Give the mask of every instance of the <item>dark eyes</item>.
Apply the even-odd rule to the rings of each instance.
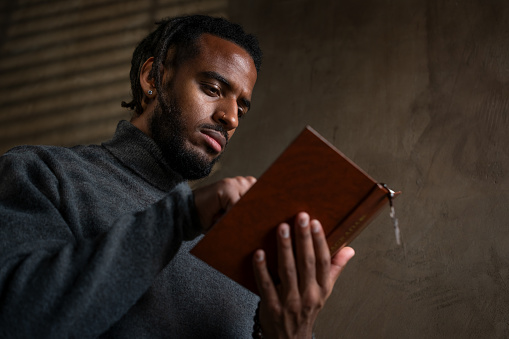
[[[207,95],[215,97],[220,95],[221,94],[220,89],[212,85],[208,84],[202,84],[202,88],[203,90]]]
[[[202,83],[201,86],[202,89],[205,94],[211,97],[218,97],[222,96],[221,89],[215,85],[207,83]],[[238,111],[238,117],[239,119],[243,117],[247,111],[247,109],[241,106],[239,106]]]

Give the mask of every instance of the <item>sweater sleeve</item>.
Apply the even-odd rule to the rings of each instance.
[[[156,276],[177,252],[182,241],[199,235],[199,222],[195,212],[192,192],[187,184],[179,184],[166,197],[142,211],[117,218],[108,230],[92,238],[77,237],[71,230],[65,218],[59,211],[59,184],[53,173],[42,166],[19,165],[11,155],[0,159],[0,337],[39,338],[94,338],[112,326],[147,290]]]

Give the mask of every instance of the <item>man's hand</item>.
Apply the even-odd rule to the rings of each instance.
[[[319,312],[332,292],[332,289],[342,270],[347,263],[354,255],[353,248],[345,247],[331,259],[323,230],[320,223],[316,220],[309,221],[309,215],[305,213],[298,213],[295,224],[295,257],[290,236],[290,226],[285,223],[278,226],[278,271],[281,282],[276,288],[268,272],[263,250],[258,250],[255,254],[253,259],[255,274],[261,298],[259,315],[264,338],[311,338],[314,323]]]
[[[256,180],[253,176],[243,177],[239,176],[232,178],[226,178],[210,185],[199,188],[193,191],[194,195],[195,203],[204,231],[206,231],[227,211],[243,196],[256,181]]]

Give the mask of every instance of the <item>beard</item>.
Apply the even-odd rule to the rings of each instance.
[[[185,126],[183,118],[182,110],[177,100],[173,97],[168,99],[158,96],[154,112],[149,122],[149,126],[152,137],[161,150],[164,157],[171,168],[182,176],[185,180],[194,180],[209,176],[214,165],[219,159],[220,155],[211,160],[205,155],[199,152],[186,147],[186,140],[184,134]],[[202,125],[204,127],[220,131],[228,140],[227,133],[221,126],[211,125]]]

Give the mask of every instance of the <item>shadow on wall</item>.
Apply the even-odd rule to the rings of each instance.
[[[34,144],[69,145],[95,143],[108,139],[112,134],[119,120],[129,118],[130,112],[120,107],[120,102],[130,98],[129,70],[132,52],[139,41],[155,27],[154,22],[161,18],[184,14],[198,13],[226,17],[228,0],[194,0],[182,2],[167,0],[157,1],[153,0],[141,1],[100,0],[89,2],[61,0],[48,2],[38,1],[23,2],[19,1],[5,1],[0,6],[0,101],[0,154],[17,145]]]

